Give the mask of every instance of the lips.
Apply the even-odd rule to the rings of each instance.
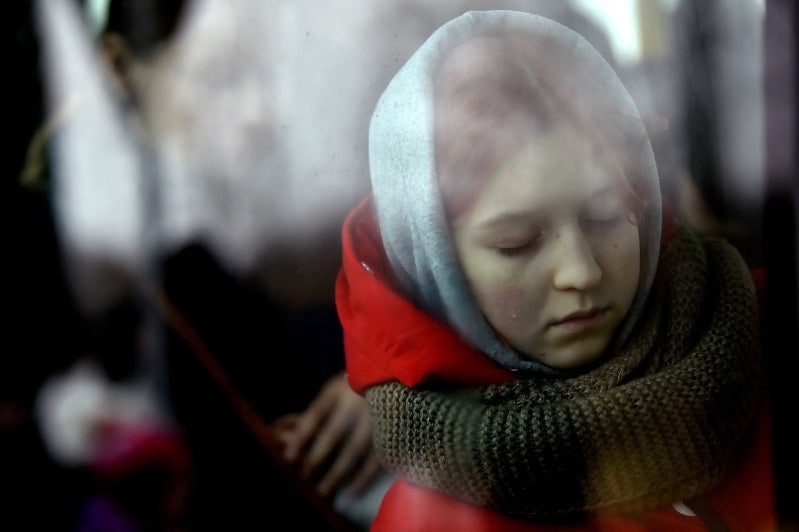
[[[568,332],[581,332],[601,325],[608,313],[608,307],[594,308],[574,312],[561,319],[555,321],[551,323],[551,327]]]

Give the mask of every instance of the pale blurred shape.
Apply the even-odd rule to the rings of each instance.
[[[145,271],[147,261],[144,221],[143,168],[130,131],[112,94],[106,73],[82,21],[72,2],[61,0],[39,0],[38,6],[43,42],[44,63],[50,109],[64,114],[64,121],[56,132],[53,147],[54,169],[53,198],[61,241],[65,248],[67,268],[79,298],[91,305],[105,297],[106,283],[95,277],[101,263],[124,268],[131,276],[140,275]]]
[[[66,373],[50,378],[42,387],[37,397],[36,410],[38,424],[46,447],[55,460],[64,466],[81,466],[90,464],[97,457],[102,445],[102,429],[106,424],[166,426],[166,422],[150,388],[137,382],[123,383],[112,383],[97,366],[87,361],[81,361]]]

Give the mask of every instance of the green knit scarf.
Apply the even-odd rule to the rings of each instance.
[[[365,392],[375,427],[375,443],[379,457],[389,471],[412,482],[512,516],[535,519],[591,510],[636,511],[682,500],[703,493],[719,482],[735,449],[752,420],[761,388],[757,305],[752,281],[740,255],[722,239],[700,238],[683,228],[663,252],[648,306],[623,350],[585,373],[566,378],[533,377],[474,390],[410,389],[396,382],[375,386]]]

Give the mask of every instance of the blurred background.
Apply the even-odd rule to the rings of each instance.
[[[355,7],[345,1],[104,0],[44,0],[8,2],[4,36],[10,59],[2,232],[6,343],[0,375],[0,461],[8,495],[0,518],[29,530],[208,530],[268,527],[284,515],[300,528],[354,530],[367,528],[381,491],[356,503],[318,498],[282,461],[275,439],[263,428],[284,414],[302,411],[345,363],[332,294],[340,259],[340,228],[346,214],[368,191],[367,131],[370,114],[386,82],[434,29],[468,9],[509,8],[545,14],[583,34],[615,66],[639,107],[655,149],[664,195],[678,216],[701,233],[723,235],[736,245],[750,265],[768,270],[764,340],[772,407],[778,512],[786,525],[799,522],[797,439],[792,426],[799,417],[799,351],[797,347],[797,90],[797,9],[791,0],[440,1],[370,0]]]

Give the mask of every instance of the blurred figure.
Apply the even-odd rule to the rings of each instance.
[[[628,69],[626,73],[634,79],[635,96],[646,117],[664,179],[664,193],[681,217],[701,234],[723,236],[736,246],[752,266],[762,265],[761,234],[762,211],[765,194],[764,164],[763,43],[763,7],[756,2],[747,0],[715,0],[708,2],[686,0],[677,3],[668,15],[666,51],[662,57],[644,58],[642,63]]]
[[[253,269],[251,258],[231,259],[231,239],[203,240],[198,226],[210,219],[209,228],[231,229],[212,215],[193,219],[194,207],[185,208],[187,198],[204,196],[213,202],[220,191],[213,179],[234,180],[228,190],[239,198],[261,198],[278,206],[277,196],[247,186],[264,161],[227,160],[239,147],[226,146],[185,159],[168,151],[183,133],[208,135],[208,126],[198,117],[201,127],[173,130],[181,123],[160,121],[163,111],[190,111],[183,119],[216,114],[214,106],[161,107],[162,100],[170,101],[157,75],[175,72],[168,47],[181,41],[169,41],[183,15],[183,2],[131,2],[111,1],[101,42],[109,70],[81,62],[87,76],[72,80],[51,61],[51,82],[56,122],[47,124],[56,165],[51,189],[67,262],[66,271],[83,315],[103,345],[104,375],[80,380],[80,368],[43,390],[42,407],[55,456],[59,457],[59,409],[86,403],[63,402],[70,390],[85,395],[93,387],[98,389],[79,425],[77,448],[89,456],[72,456],[73,461],[94,463],[110,453],[125,462],[113,448],[120,444],[139,448],[146,456],[155,433],[145,437],[128,430],[109,431],[107,422],[122,422],[128,402],[120,401],[121,410],[108,409],[107,379],[139,383],[164,418],[176,421],[192,459],[192,480],[185,525],[192,529],[250,526],[285,515],[302,528],[320,529],[332,522],[348,525],[309,497],[313,494],[252,433],[263,426],[247,424],[229,390],[242,392],[240,398],[256,408],[260,423],[305,408],[328,377],[332,383],[316,403],[323,416],[319,427],[303,423],[299,441],[290,439],[294,455],[303,453],[316,435],[334,433],[325,446],[314,445],[313,459],[325,461],[302,469],[308,487],[322,481],[321,494],[330,497],[359,472],[359,483],[368,484],[377,473],[376,460],[369,460],[371,441],[362,401],[348,387],[336,386],[343,363],[334,309],[323,310],[324,295],[305,307],[280,308],[242,272]],[[143,529],[154,529],[161,497],[142,507],[140,495],[172,489],[142,467],[102,467],[102,493],[136,514]],[[64,2],[40,13],[51,48],[80,60],[94,57],[75,37],[76,19]],[[325,475],[329,455],[335,453],[361,419],[360,439],[348,447],[350,457],[338,461],[334,475]],[[92,500],[82,523],[91,529],[109,508]],[[245,112],[234,107],[226,118],[263,121],[262,111]],[[271,149],[265,138],[245,136],[249,152]],[[167,301],[160,318],[170,329],[153,322],[156,297]],[[210,353],[218,358],[220,371],[210,371],[199,355]],[[180,180],[188,169],[196,171],[194,189]],[[200,82],[188,86],[196,96],[209,86]],[[326,422],[328,411],[344,412],[343,419]],[[280,181],[268,174],[258,178],[269,186]],[[233,121],[233,134],[253,132]],[[257,210],[243,221],[271,217]],[[199,338],[207,351],[199,354],[193,338]],[[234,387],[220,386],[220,380],[230,379]],[[159,210],[151,201],[167,203]],[[284,434],[295,432],[284,423]],[[272,511],[261,512],[266,501]],[[192,73],[216,72],[200,68]],[[73,34],[67,24],[72,16]]]

